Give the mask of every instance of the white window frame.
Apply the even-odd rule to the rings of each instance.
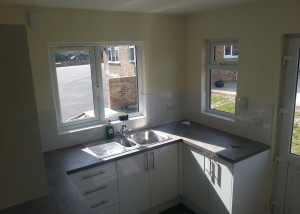
[[[108,53],[107,51],[108,57],[108,63],[119,63],[119,49],[118,46],[112,45],[108,47]],[[116,60],[117,58],[118,60]]]
[[[235,115],[235,113],[224,112],[219,110],[211,109],[211,70],[233,70],[238,72],[238,66],[237,68],[238,61],[216,61],[215,58],[215,46],[220,46],[224,45],[224,49],[226,44],[227,45],[239,45],[237,39],[230,39],[228,40],[210,40],[207,42],[208,46],[207,50],[209,50],[207,63],[206,82],[205,105],[205,107],[204,112],[209,114],[212,115],[224,118],[234,119]]]
[[[238,56],[236,55],[232,55],[233,49],[233,45],[230,45],[230,48],[230,54],[226,54],[225,48],[227,47],[225,46],[229,46],[229,45],[225,45],[224,46],[224,58],[228,59],[233,58],[238,58]]]
[[[143,64],[143,42],[132,41],[128,42],[113,42],[109,43],[105,42],[99,43],[82,43],[78,44],[70,43],[48,43],[51,66],[52,86],[53,90],[57,121],[58,133],[61,134],[68,132],[96,127],[103,124],[106,124],[108,119],[114,120],[118,120],[118,116],[116,115],[105,119],[104,93],[103,88],[102,75],[101,64],[100,60],[95,59],[100,59],[101,53],[100,46],[107,46],[130,45],[134,44],[136,47],[136,56],[139,62],[136,67],[137,71],[136,72],[138,84],[138,98],[139,112],[129,113],[129,118],[137,117],[141,116],[145,114],[144,109],[144,103],[142,99],[141,92],[141,87],[144,83],[142,81],[142,74],[144,69]],[[90,61],[92,81],[93,87],[94,105],[95,117],[82,120],[71,121],[67,123],[63,123],[62,120],[60,105],[57,76],[56,73],[55,57],[54,56],[55,50],[73,50],[76,49],[90,50]]]

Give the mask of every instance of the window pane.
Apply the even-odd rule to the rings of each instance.
[[[80,49],[76,50],[55,50],[55,57],[56,73],[58,85],[59,99],[62,121],[63,123],[95,117],[94,111],[95,109],[94,107],[92,85],[91,73],[90,58],[90,54],[91,54],[89,50]]]
[[[299,82],[300,76],[299,74],[300,70],[300,57],[298,60],[298,66],[297,81],[297,85],[295,89],[295,96],[296,98],[294,106],[294,117],[292,134],[291,141],[292,141],[291,144],[290,152],[293,154],[300,156],[300,92],[300,86]]]
[[[224,46],[225,51],[224,49],[225,54],[224,52],[224,54],[227,55],[231,55],[231,45],[228,45]]]
[[[239,50],[238,45],[232,45],[232,56],[238,56],[238,52]]]
[[[114,115],[118,115],[124,113],[132,113],[139,112],[138,91],[137,73],[136,69],[136,63],[130,63],[128,60],[128,56],[127,51],[130,45],[121,45],[116,47],[119,64],[108,63],[108,47],[101,46],[101,51],[103,55],[103,61],[101,64],[102,73],[103,77],[104,97],[105,109],[105,117],[109,117]]]
[[[232,62],[238,61],[239,46],[235,44],[231,45],[227,45],[221,44],[219,45],[214,45],[213,50],[214,48],[214,53],[213,60],[216,62],[222,63],[223,62],[227,62],[234,61]]]
[[[237,71],[233,70],[221,70],[213,69],[211,70],[210,71],[210,82],[211,80],[210,86],[211,84],[210,91],[210,109],[221,111],[234,114],[235,112],[235,100],[236,96],[237,80]]]
[[[129,61],[134,62],[135,60],[135,47],[133,46],[134,47],[130,46],[128,50],[128,59]]]

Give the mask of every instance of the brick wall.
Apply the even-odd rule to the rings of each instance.
[[[108,106],[112,108],[123,106],[123,105],[127,107],[131,105],[136,105],[137,103],[137,91],[136,76],[126,76],[128,77],[109,78],[108,81]]]
[[[103,78],[104,76],[104,81],[106,93],[105,103],[106,107],[114,109],[123,106],[127,107],[131,105],[136,105],[138,101],[137,85],[136,74],[136,66],[135,62],[129,61],[128,56],[128,51],[129,45],[122,45],[118,46],[119,54],[119,62],[109,62],[108,51],[108,47],[103,48],[103,61],[102,66],[104,73]]]
[[[211,81],[212,83],[216,81],[217,80],[222,80],[225,82],[233,82],[237,80],[237,71],[227,70],[212,70],[211,73]],[[235,58],[224,58],[224,45],[217,45],[219,46],[215,46],[215,60],[218,61],[236,61],[239,59]]]
[[[119,63],[110,63],[108,59],[108,54],[107,47],[103,53],[103,56],[104,70],[106,74],[124,76],[130,76],[135,75],[135,62],[131,62],[128,60],[128,56],[127,49],[128,51],[128,46],[118,46],[119,48]]]
[[[211,73],[211,81],[214,82],[217,80],[223,80],[225,82],[233,82],[237,80],[237,73],[236,71],[228,70],[212,70]]]

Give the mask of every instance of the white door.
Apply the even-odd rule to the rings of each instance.
[[[283,111],[280,121],[279,129],[280,133],[280,147],[279,156],[281,160],[278,166],[277,187],[276,191],[275,206],[273,212],[275,214],[300,214],[300,134],[300,85],[298,81],[300,77],[299,72],[300,37],[291,37],[288,41],[288,56],[290,56],[284,69],[282,79],[283,90],[281,102]]]
[[[136,214],[140,213],[145,210],[150,208],[150,191],[148,157],[148,153],[145,153],[122,159],[117,161],[118,182],[119,188],[119,194],[120,214]]]
[[[149,153],[150,155],[150,172],[151,194],[151,208],[169,200],[177,197],[178,195],[178,143],[159,148],[154,150]]]

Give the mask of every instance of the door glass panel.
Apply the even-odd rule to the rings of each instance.
[[[92,87],[91,67],[90,62],[90,50],[84,49],[74,49],[70,50],[55,50],[55,63],[59,97],[59,101],[61,113],[61,117],[62,123],[66,123],[79,120],[83,120],[95,117],[94,109],[94,99]]]
[[[293,128],[292,135],[292,139],[290,152],[293,154],[298,155],[300,155],[300,96],[299,73],[300,68],[299,64],[299,60],[298,59],[298,64],[297,81],[297,85],[295,94],[296,100],[295,99],[294,115]]]

